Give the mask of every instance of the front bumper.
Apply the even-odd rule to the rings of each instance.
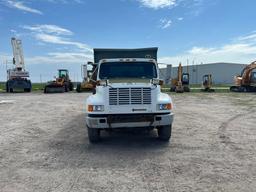
[[[8,88],[17,89],[31,89],[32,86],[30,80],[22,79],[14,79],[12,80],[8,80],[7,83]]]
[[[160,126],[171,125],[173,121],[174,115],[173,113],[164,113],[158,114],[160,113],[156,113],[154,114],[107,114],[109,115],[100,114],[94,115],[96,114],[87,114],[86,117],[86,125],[91,128],[107,129],[110,128],[122,128],[143,127],[156,127]]]

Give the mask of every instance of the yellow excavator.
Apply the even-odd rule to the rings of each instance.
[[[211,88],[213,83],[212,82],[212,76],[211,74],[207,74],[203,76],[202,86],[203,88],[202,87],[201,91],[208,92],[214,92],[215,90]]]
[[[181,72],[183,71],[181,63],[180,63],[178,67],[178,74],[177,78],[172,79],[171,82],[171,86],[170,91],[172,92],[181,93],[186,92],[190,92],[189,83],[189,73],[185,73]]]
[[[230,91],[235,92],[256,92],[256,71],[254,71],[256,68],[256,61],[255,61],[248,65],[242,70],[241,75],[238,75],[234,77],[235,85],[230,87]]]
[[[95,88],[97,83],[96,81],[97,73],[96,75],[97,68],[97,64],[91,63],[93,62],[89,62],[86,64],[82,65],[82,70],[81,68],[83,75],[83,80],[82,82],[77,84],[76,91],[79,92],[93,91]],[[90,68],[92,69],[89,69]]]

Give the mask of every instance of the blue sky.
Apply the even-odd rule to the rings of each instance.
[[[71,77],[75,80],[81,80],[80,65],[92,59],[92,48],[134,48],[159,46],[159,61],[175,65],[181,62],[185,64],[189,59],[190,64],[195,63],[229,62],[240,63],[249,63],[256,59],[256,37],[255,14],[256,1],[252,0],[22,0],[0,0],[0,80],[6,80],[6,60],[11,61],[12,53],[10,38],[15,37],[22,39],[25,57],[26,67],[30,72],[32,81],[40,81],[40,74],[43,81],[51,80],[56,73],[58,68],[69,68]]]

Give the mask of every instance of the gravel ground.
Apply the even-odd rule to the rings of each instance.
[[[156,139],[156,132],[147,133],[126,131],[122,132],[104,133],[100,144],[89,144],[84,119],[84,103],[87,93],[44,94],[40,93],[10,94],[1,93],[0,100],[0,191],[8,192],[19,191],[35,191],[39,192],[52,191],[56,192],[71,191],[107,191],[111,192],[118,191],[206,191],[254,192],[256,187],[256,99],[255,94],[213,93],[173,94],[175,116],[171,143],[163,143]]]

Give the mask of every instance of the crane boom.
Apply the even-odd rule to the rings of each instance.
[[[13,37],[11,40],[12,47],[13,51],[13,63],[16,67],[18,69],[23,71],[24,69],[25,71],[24,56],[23,57],[22,41],[19,39],[17,39]]]
[[[15,68],[11,69],[10,69],[7,71],[8,75],[8,79],[20,78],[24,78],[29,77],[29,72],[25,71],[24,54],[23,56],[22,41],[19,39],[17,39],[13,37],[12,39],[11,37],[11,41],[13,52],[13,63],[15,66]]]

